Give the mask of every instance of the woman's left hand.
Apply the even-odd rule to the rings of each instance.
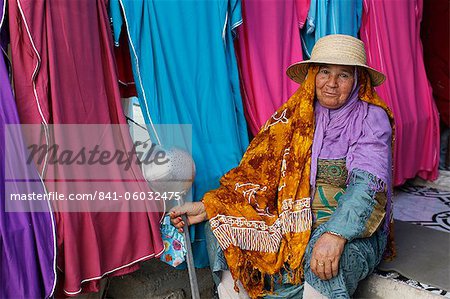
[[[310,263],[310,267],[313,273],[321,279],[324,280],[328,280],[338,275],[339,261],[341,256],[344,249],[345,244],[347,240],[341,237],[328,233],[324,233],[317,241],[313,249]]]

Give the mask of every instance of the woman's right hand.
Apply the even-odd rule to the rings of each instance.
[[[199,223],[207,220],[206,210],[204,204],[201,202],[188,202],[181,206],[177,206],[171,209],[169,213],[172,225],[179,229],[177,230],[181,233],[183,232],[184,222],[181,215],[186,214],[187,218],[188,225]]]
[[[342,237],[333,234],[327,233],[322,234],[316,242],[313,248],[310,264],[310,268],[313,273],[322,280],[328,280],[338,275],[339,267],[339,262],[345,246],[347,240]]]

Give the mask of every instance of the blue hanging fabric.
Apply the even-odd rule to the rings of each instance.
[[[318,39],[324,36],[332,34],[344,34],[358,37],[358,32],[361,25],[362,11],[362,0],[311,0],[310,8],[305,25],[301,31],[302,46],[304,51],[304,59],[310,59],[312,49]]]
[[[192,128],[192,138],[192,147],[188,145],[184,148],[192,148],[192,153],[196,166],[196,176],[192,190],[193,201],[201,200],[205,192],[218,187],[220,177],[231,169],[237,166],[248,144],[248,136],[239,86],[239,79],[233,44],[233,30],[242,23],[240,5],[240,0],[180,1],[158,1],[110,0],[110,11],[116,44],[118,43],[122,25],[125,21],[127,31],[121,33],[128,35],[132,63],[138,96],[144,119],[152,135],[151,123],[158,124],[190,124]],[[192,227],[190,231],[196,267],[205,267],[209,265],[203,223]],[[172,144],[163,133],[160,137],[162,145]]]

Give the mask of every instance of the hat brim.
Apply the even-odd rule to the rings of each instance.
[[[293,64],[287,68],[286,73],[292,80],[300,84],[305,80],[308,70],[309,66],[312,64],[323,64],[344,65],[348,65],[348,64],[336,62],[337,61],[330,62],[324,61],[320,61],[307,60],[299,62]],[[373,86],[378,86],[382,84],[386,79],[385,75],[378,71],[366,65],[360,64],[353,64],[350,66],[358,66],[366,69],[370,77]]]

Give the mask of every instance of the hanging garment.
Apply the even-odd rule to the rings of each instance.
[[[425,71],[420,38],[420,25],[422,14],[422,0],[404,0],[398,1],[382,0],[364,0],[364,9],[360,35],[366,46],[368,64],[376,69],[381,70],[387,77],[385,84],[376,88],[381,98],[385,99],[394,114],[395,124],[394,185],[399,185],[418,175],[424,179],[433,180],[438,177],[439,149],[439,125],[437,112]]]
[[[309,0],[290,0],[286,1],[270,0],[265,1],[247,0],[242,2],[243,25],[237,28],[238,40],[236,52],[239,64],[245,108],[245,115],[252,133],[256,135],[266,121],[297,89],[298,85],[287,77],[285,71],[294,62],[302,60],[302,53],[299,29],[303,27],[309,7]]]
[[[113,51],[113,43],[107,9],[107,1],[78,0],[72,1],[47,0],[43,1],[11,0],[9,4],[11,47],[16,100],[21,122],[29,124],[42,124],[46,138],[30,138],[27,143],[50,145],[68,145],[69,150],[83,145],[88,151],[98,144],[122,151],[131,148],[131,141],[121,105],[118,83]],[[59,210],[55,214],[57,226],[58,254],[58,268],[62,274],[60,279],[65,295],[76,295],[82,292],[94,292],[99,290],[99,280],[104,276],[124,275],[137,269],[140,262],[159,255],[163,249],[159,228],[161,214],[146,203],[138,210],[132,209],[131,204],[120,200],[116,205],[104,205],[105,209],[86,212],[75,210],[83,206],[75,202],[72,207],[75,211]],[[51,165],[45,161],[37,165],[43,174],[47,190],[67,194],[94,194],[94,191],[116,193],[116,197],[126,195],[126,192],[150,192],[138,165],[131,163],[128,172],[114,163],[106,163],[98,174],[90,165],[83,163],[75,171],[57,164]],[[124,124],[124,128],[111,134],[107,129],[108,124]],[[71,134],[61,134],[67,126],[60,125],[77,124],[69,127],[73,130]],[[60,202],[54,204],[58,208],[67,208]],[[96,130],[104,135],[95,135]],[[96,139],[91,136],[101,136]]]
[[[116,44],[114,48],[114,52],[118,71],[118,76],[121,98],[127,98],[136,97],[137,95],[132,69],[130,53],[126,35],[124,33],[120,38],[120,43]]]
[[[19,121],[2,51],[6,52],[6,48],[1,48],[0,55],[0,191],[0,263],[1,267],[0,292],[0,298],[48,298],[52,296],[56,281],[56,240],[53,215],[47,202],[34,202],[30,203],[26,201],[20,203],[23,208],[23,212],[8,212],[7,202],[12,194],[45,194],[45,189],[34,166],[26,163],[27,157],[19,127],[7,128],[7,125],[18,125]],[[6,21],[5,14],[0,14],[0,32]],[[0,12],[4,12],[3,8],[5,3],[0,0]],[[42,212],[25,212],[31,211],[33,207]],[[6,44],[5,40],[1,40],[0,45]],[[8,135],[8,140],[4,139]],[[7,157],[6,152],[10,153]]]
[[[344,34],[358,37],[358,32],[361,24],[362,6],[362,0],[311,0],[310,7],[305,25],[301,31],[302,43],[305,58],[310,58],[312,49],[317,40],[325,35],[334,34]]]
[[[123,21],[122,14],[127,26],[127,31],[122,34],[128,34],[137,91],[146,124],[191,124],[192,128],[192,137],[186,143],[192,142],[192,153],[196,166],[196,176],[192,192],[193,200],[200,200],[204,193],[219,186],[219,180],[222,175],[238,164],[248,144],[248,136],[239,87],[238,73],[233,44],[232,31],[242,23],[239,0],[187,1],[153,1],[113,0],[110,7],[116,43],[119,39]],[[196,267],[206,267],[208,263],[204,231],[204,222],[190,229]],[[167,136],[160,136],[161,140]],[[149,130],[152,134],[151,125]]]
[[[449,37],[450,35],[448,23],[449,19],[449,1],[445,0],[436,0],[424,2],[423,18],[421,26],[421,35],[424,51],[424,60],[427,74],[433,90],[433,96],[436,102],[436,105],[440,115],[440,118],[447,127],[450,127],[450,96],[449,53]]]
[[[132,70],[130,53],[126,35],[124,33],[121,37],[120,43],[114,47],[114,51],[118,74],[118,78],[120,94],[122,99],[122,106],[126,117],[130,126],[130,133],[133,140],[135,140],[134,127],[132,121],[134,121],[134,104],[138,102],[137,94]]]

